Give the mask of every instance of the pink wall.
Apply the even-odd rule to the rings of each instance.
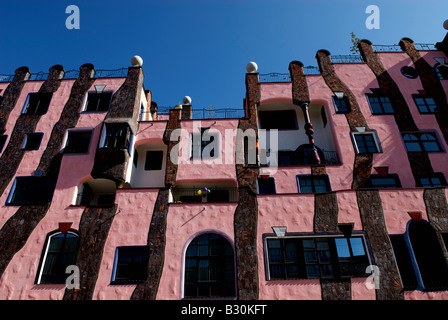
[[[184,270],[185,252],[191,240],[203,233],[217,233],[225,237],[234,249],[234,238],[233,223],[234,215],[237,205],[236,203],[220,204],[200,203],[202,204],[170,204],[167,223],[165,257],[164,267],[157,296],[158,300],[174,300],[183,298],[183,288]]]
[[[98,142],[102,122],[106,113],[82,113],[77,124],[77,128],[95,128],[89,154],[71,155],[65,155],[62,159],[60,173],[52,203],[46,215],[35,228],[25,245],[13,258],[6,269],[0,281],[0,299],[61,299],[65,289],[65,285],[50,285],[34,284],[45,240],[48,233],[58,229],[60,222],[73,222],[71,228],[78,229],[80,220],[84,207],[70,205],[74,203],[78,185],[90,177],[90,173],[93,166],[94,155]],[[27,151],[17,172],[16,176],[25,175],[31,175],[37,167],[41,156],[46,147],[52,128],[58,120],[63,107],[68,100],[74,80],[64,80],[56,93],[54,93],[47,113],[43,115],[36,128],[36,132],[43,131],[44,135],[40,148],[35,151]],[[26,83],[18,102],[9,119],[7,134],[11,132],[15,122],[20,113],[26,98],[27,93],[39,91],[42,81],[31,81]],[[1,226],[17,211],[19,206],[1,206]],[[125,79],[101,79],[101,83],[108,83],[108,89],[117,90]],[[0,203],[4,205],[14,178],[0,199]],[[83,163],[82,167],[78,163]]]

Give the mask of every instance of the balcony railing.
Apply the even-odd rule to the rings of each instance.
[[[122,68],[114,70],[96,70],[93,78],[119,78],[127,76],[127,68]],[[39,72],[30,75],[28,81],[43,81],[47,79],[49,73]],[[79,70],[70,70],[65,72],[63,79],[77,79],[79,75]],[[0,75],[0,82],[11,82],[15,75]]]
[[[259,74],[259,79],[260,83],[280,83],[291,82],[291,78],[289,73],[269,73],[265,74]],[[320,75],[320,71],[318,67],[312,66],[305,66],[307,67],[303,67],[305,76],[306,75]]]
[[[234,119],[242,118],[246,115],[243,109],[192,109],[192,119],[201,119],[199,120],[207,119],[231,119],[236,118]],[[169,114],[170,108],[162,107],[158,107],[157,114]],[[149,113],[149,111],[141,113],[140,119],[148,119],[145,115]]]
[[[403,51],[400,45],[372,45],[373,48],[375,52],[401,52]],[[415,43],[414,46],[415,46],[417,50],[437,50],[437,49],[434,44]]]
[[[331,56],[331,59],[333,63],[364,63],[364,61],[360,55],[356,54],[351,54],[353,55],[337,55]]]

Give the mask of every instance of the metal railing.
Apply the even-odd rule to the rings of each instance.
[[[192,109],[192,119],[231,119],[235,118],[236,119],[242,118],[246,115],[243,109]],[[169,110],[173,108],[165,107],[158,107],[157,114],[169,114]],[[144,115],[150,113],[149,111],[141,112],[140,119],[147,119]]]
[[[364,63],[364,61],[361,55],[355,54],[351,54],[353,55],[332,55],[331,58],[332,63]]]
[[[96,70],[93,78],[117,78],[126,77],[128,68],[122,68],[114,70]],[[49,74],[50,73],[39,72],[37,73],[31,74],[27,81],[39,81],[46,80]],[[65,72],[63,79],[77,79],[79,75],[79,70],[70,70]],[[14,75],[0,75],[0,82],[12,82]]]
[[[289,73],[269,73],[265,74],[259,74],[259,79],[260,83],[280,83],[291,82],[291,78]],[[320,71],[318,67],[312,66],[305,66],[304,68],[303,66],[304,74],[307,75],[320,75]]]
[[[401,52],[403,51],[400,45],[395,44],[397,45],[372,45],[373,48],[375,52]],[[415,46],[417,50],[438,50],[436,49],[435,44],[415,43],[414,43],[414,47]]]

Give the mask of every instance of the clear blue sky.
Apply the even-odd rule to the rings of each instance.
[[[154,0],[69,0],[32,0],[12,1],[0,0],[0,74],[12,74],[19,66],[28,66],[32,72],[47,71],[52,65],[61,64],[67,70],[78,69],[83,63],[93,63],[97,69],[116,69],[130,66],[130,58],[134,55],[140,55],[144,59],[145,87],[153,92],[153,99],[160,106],[173,106],[181,102],[184,95],[190,95],[194,108],[201,108],[212,105],[218,108],[241,108],[245,92],[245,67],[248,62],[254,61],[258,64],[260,73],[288,73],[288,64],[296,59],[307,65],[317,66],[315,55],[318,49],[326,49],[333,54],[350,54],[350,32],[375,44],[397,44],[402,37],[409,37],[417,43],[435,43],[442,40],[447,32],[442,28],[443,20],[448,19],[448,0],[324,0],[320,1],[280,0]],[[368,30],[364,24],[368,16],[365,12],[367,5],[377,5],[380,10],[380,30]],[[68,16],[65,12],[66,7],[73,4],[80,8],[80,30],[69,30],[64,26]]]

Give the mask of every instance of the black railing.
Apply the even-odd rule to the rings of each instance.
[[[400,45],[372,45],[373,48],[375,52],[401,52],[403,51]],[[437,49],[434,44],[414,43],[414,47],[415,46],[417,50],[437,50]]]
[[[291,78],[289,73],[269,73],[265,74],[259,74],[259,79],[260,83],[280,83],[291,82]],[[312,66],[305,66],[307,67],[303,67],[305,76],[306,75],[320,75],[320,71],[318,67]]]
[[[114,70],[96,70],[93,78],[119,78],[127,76],[127,68],[122,68]],[[39,81],[46,80],[49,73],[39,72],[34,74],[31,74],[27,81]],[[63,79],[77,79],[79,75],[79,70],[70,70],[65,72]],[[15,75],[0,75],[0,82],[11,82]]]
[[[192,109],[192,119],[223,119],[242,118],[246,115],[243,109]],[[165,107],[158,107],[157,114],[169,114],[169,110],[173,108]],[[145,119],[146,117],[141,115],[140,119]],[[145,114],[150,113],[147,111],[141,114]]]
[[[362,55],[355,54],[351,54],[353,55],[337,55],[331,56],[331,59],[333,63],[364,63],[364,61],[361,56]]]

